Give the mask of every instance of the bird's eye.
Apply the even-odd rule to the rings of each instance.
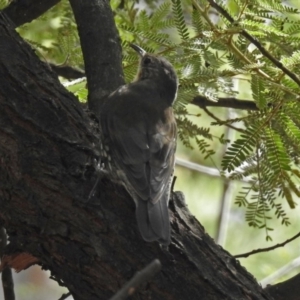
[[[151,63],[151,59],[148,57],[147,56],[144,60],[144,65],[149,65]]]

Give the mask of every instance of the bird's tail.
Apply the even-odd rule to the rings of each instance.
[[[139,199],[137,202],[136,212],[136,216],[139,229],[142,236],[144,240],[150,242],[157,241],[161,244],[165,245],[169,245],[170,241],[170,225],[168,207],[168,198],[169,196],[167,192],[160,200],[153,204],[150,200],[147,201]]]

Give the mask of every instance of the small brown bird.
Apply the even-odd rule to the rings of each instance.
[[[156,241],[167,246],[170,242],[170,225],[168,209],[168,205],[174,167],[176,144],[177,129],[172,107],[176,97],[178,84],[177,76],[172,66],[166,59],[149,54],[137,45],[131,44],[131,47],[141,56],[138,74],[136,80],[129,84],[122,86],[109,95],[101,110],[100,121],[102,136],[102,154],[107,161],[108,171],[117,173],[117,177],[122,181],[135,202],[137,223],[142,236],[145,241]]]

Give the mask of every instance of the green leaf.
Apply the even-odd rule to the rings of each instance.
[[[258,108],[261,109],[265,108],[267,105],[266,97],[265,97],[264,93],[265,89],[264,86],[263,81],[260,77],[256,75],[252,75],[251,78],[251,82],[252,96],[255,101]]]
[[[175,23],[178,33],[182,40],[187,40],[189,37],[188,29],[186,25],[182,8],[180,0],[172,0],[172,8],[173,14],[175,21]]]

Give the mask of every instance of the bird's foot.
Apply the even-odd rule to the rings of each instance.
[[[106,169],[105,171],[105,166],[101,159],[97,160],[95,158],[94,162],[94,166],[96,175],[97,175],[97,179],[90,193],[89,194],[88,201],[93,197],[95,193],[98,186],[100,180],[104,177],[109,175],[109,173]]]

